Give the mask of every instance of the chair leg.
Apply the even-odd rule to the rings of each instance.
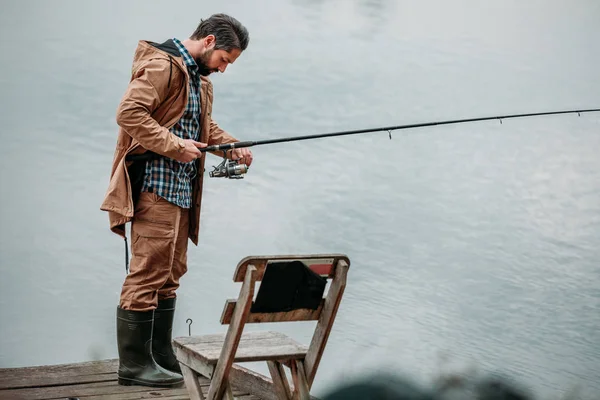
[[[227,381],[225,388],[225,390],[223,396],[223,400],[234,400],[234,398],[231,386]]]
[[[288,381],[284,371],[283,366],[280,362],[276,361],[267,361],[269,369],[273,382],[274,389],[278,399],[285,400],[291,400],[291,393]]]
[[[220,400],[227,389],[229,373],[232,367],[236,352],[239,345],[244,327],[250,313],[256,278],[256,268],[250,265],[247,268],[243,284],[234,311],[231,322],[227,331],[217,364],[215,366],[208,393],[208,400]]]
[[[198,379],[199,378],[198,374],[186,365],[180,362],[180,366],[184,380],[190,399],[191,400],[205,400],[202,390],[201,386]]]
[[[308,381],[306,375],[303,360],[294,360],[291,365],[292,366],[291,370],[294,384],[294,392],[293,399],[304,400],[310,400]]]

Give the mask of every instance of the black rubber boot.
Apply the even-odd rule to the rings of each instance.
[[[157,387],[172,387],[183,383],[183,377],[179,374],[174,373],[159,366],[153,358],[151,350],[152,342],[153,311],[140,311],[124,310],[117,306],[117,337],[119,357],[118,382],[121,385],[139,385]]]
[[[170,371],[181,374],[181,370],[173,350],[172,341],[172,327],[175,309],[176,298],[158,300],[158,306],[155,310],[154,317],[154,322],[152,342],[152,350],[155,361],[162,367]]]

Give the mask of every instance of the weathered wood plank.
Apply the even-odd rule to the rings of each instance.
[[[225,387],[225,390],[223,395],[223,399],[226,400],[234,400],[234,395],[230,384],[228,382]]]
[[[335,265],[338,260],[344,260],[349,266],[350,262],[346,255],[342,254],[331,253],[331,254],[294,255],[282,255],[260,256],[251,256],[243,258],[238,264],[234,276],[234,282],[243,282],[247,266],[252,265],[257,269],[257,281],[261,281],[264,275],[265,267],[268,261],[287,261],[298,260],[303,262],[308,265],[317,265],[318,270],[323,270],[323,264],[330,264]],[[334,273],[332,268],[330,276]]]
[[[7,368],[0,368],[0,372],[10,374],[14,376],[24,375],[34,373],[37,371],[41,370],[45,373],[59,373],[64,372],[69,373],[76,372],[83,375],[86,374],[116,372],[118,367],[118,359],[105,359],[107,360],[90,361],[73,363],[50,365],[43,365],[23,367]]]
[[[186,365],[180,362],[180,366],[190,400],[206,400],[203,394],[201,385],[196,372],[191,369]]]
[[[195,356],[194,353],[188,352],[181,348],[176,348],[176,356],[180,364],[182,363],[184,364],[201,375],[200,379],[204,379],[207,385],[209,384],[209,381],[213,374],[214,370],[214,365],[210,365],[204,361],[199,359],[199,357]]]
[[[291,400],[291,393],[289,388],[289,384],[286,376],[280,363],[276,361],[269,361],[267,362],[273,383],[274,389],[279,399],[284,400]]]
[[[300,321],[315,321],[319,319],[325,300],[323,299],[320,305],[316,310],[308,309],[300,309],[287,312],[263,313],[255,313],[251,312],[246,323],[258,323],[277,322]],[[236,304],[236,300],[228,299],[224,307],[221,318],[221,324],[226,325],[230,323]]]
[[[134,392],[108,395],[101,394],[92,396],[80,397],[81,400],[105,400],[108,398],[111,400],[132,400],[151,399],[184,400],[189,400],[189,396],[185,388],[174,389],[152,390],[149,387],[147,392]]]
[[[181,347],[189,345],[204,343],[222,343],[227,333],[220,333],[218,334],[213,334],[190,336],[183,336],[174,338],[174,344]],[[244,333],[240,339],[240,343],[251,341],[259,341],[277,338],[284,338],[287,336],[282,333],[275,331],[249,331]]]
[[[176,395],[168,395],[146,394],[142,397],[135,397],[135,394],[128,394],[124,395],[110,396],[108,399],[113,400],[136,400],[149,399],[172,400],[188,400],[190,399],[186,392],[186,394]],[[244,394],[234,391],[235,400],[263,400],[255,396]],[[107,400],[106,396],[94,396],[90,397],[81,398],[80,400]],[[60,400],[66,400],[65,398]]]
[[[125,393],[159,391],[164,390],[159,388],[152,388],[141,386],[121,386],[116,381],[112,382],[91,383],[61,386],[55,386],[39,388],[8,389],[0,391],[0,398],[40,400],[41,399],[49,399],[75,397],[80,397],[96,395],[112,395]]]
[[[298,400],[299,398],[298,384],[298,379],[297,366],[295,362],[291,362],[289,366],[292,378],[293,385],[294,389],[292,393],[292,399],[294,400]]]
[[[235,362],[244,362],[255,361],[304,358],[308,349],[308,347],[297,342],[283,334],[278,332],[271,332],[270,334],[252,335],[248,336],[257,336],[260,338],[252,337],[240,341],[234,358]],[[221,335],[221,341],[211,339],[207,341],[200,337],[193,339],[180,340],[176,347],[187,353],[201,362],[208,364],[216,364],[222,355],[225,341],[225,336]],[[182,345],[185,341],[187,344]]]
[[[300,347],[293,345],[283,345],[279,346],[264,346],[251,348],[239,349],[233,358],[234,362],[249,362],[273,360],[288,359],[304,359],[307,353],[307,347]],[[220,348],[213,349],[202,349],[195,352],[198,358],[209,364],[217,364],[221,356]]]
[[[188,393],[184,391],[180,394],[174,394],[174,391],[164,390],[166,391],[157,392],[139,393],[130,393],[115,395],[110,395],[108,398],[106,395],[83,397],[80,400],[136,400],[140,399],[181,400],[190,400]],[[236,400],[263,400],[258,397],[240,391],[234,390],[233,393]],[[202,386],[203,395],[207,394],[208,390],[208,386]],[[65,398],[60,400],[66,400]]]
[[[134,393],[130,393],[122,395],[111,395],[108,397],[104,395],[84,397],[79,400],[108,400],[106,399],[115,400],[138,400],[149,399],[172,400],[189,400],[187,393],[178,395],[165,395],[151,394],[145,393],[141,395]],[[62,398],[59,400],[68,400]]]
[[[237,349],[241,339],[244,325],[250,310],[254,293],[254,288],[256,280],[256,270],[252,265],[247,266],[244,281],[238,299],[238,306],[235,312],[216,365],[211,382],[208,395],[208,400],[221,400],[224,391],[228,382],[228,376],[236,354]]]
[[[327,296],[324,308],[314,333],[304,363],[309,389],[312,385],[332,327],[346,286],[346,281],[349,264],[345,260],[340,259],[337,264],[335,270],[335,277],[332,282],[331,287]]]
[[[301,360],[296,360],[295,362],[297,378],[297,383],[298,385],[297,389],[298,395],[300,400],[310,400],[309,393],[309,389],[307,379],[305,372],[304,366]]]
[[[0,369],[0,389],[23,387],[47,386],[59,383],[76,383],[95,382],[93,375],[99,375],[99,381],[110,380],[109,375],[106,374],[116,373],[118,368],[118,359],[107,360],[55,365],[38,366],[14,368],[4,368]]]
[[[0,390],[5,389],[10,389],[53,386],[60,385],[66,385],[90,383],[108,382],[117,380],[117,372],[86,375],[71,375],[63,373],[57,374],[34,373],[27,376],[20,376],[13,378],[9,376],[4,376],[0,371]]]
[[[106,396],[106,395],[83,397],[80,400],[108,400],[106,399],[115,400],[127,400],[150,399],[183,400],[191,400],[184,388],[176,390],[171,389],[169,390],[164,390],[159,392],[155,391],[122,394]],[[263,400],[257,397],[238,390],[234,390],[233,393],[236,399],[237,400]],[[202,386],[202,391],[203,395],[206,395],[208,391],[208,386]],[[67,400],[63,398],[60,400]]]
[[[261,374],[241,366],[234,364],[230,372],[229,379],[233,386],[244,392],[247,392],[256,396],[263,400],[279,400],[275,393],[272,380]]]

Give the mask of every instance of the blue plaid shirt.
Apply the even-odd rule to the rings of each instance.
[[[171,202],[183,208],[190,208],[191,204],[192,188],[191,182],[196,176],[195,162],[184,163],[165,157],[160,157],[152,161],[147,162],[144,181],[141,191],[151,191]],[[186,108],[180,120],[172,127],[171,132],[180,138],[187,139],[199,140],[200,128],[200,76],[196,62],[179,40],[174,38],[174,42],[182,56],[190,77],[190,87],[188,100]]]

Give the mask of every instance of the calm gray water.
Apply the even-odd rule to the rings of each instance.
[[[0,70],[2,138],[0,169],[2,191],[0,258],[0,367],[65,363],[116,357],[115,310],[124,273],[124,242],[108,230],[107,215],[98,209],[107,187],[116,136],[115,109],[127,85],[133,52],[139,39],[159,41],[189,35],[201,18],[222,10],[239,18],[251,32],[250,49],[223,75],[215,76],[214,118],[239,139],[260,139],[444,119],[600,106],[600,3],[595,0],[394,1],[388,0],[215,2],[186,0],[166,3],[134,1],[22,1],[4,2],[0,19],[2,57]],[[315,384],[317,396],[336,383],[383,368],[426,381],[439,370],[441,355],[449,358],[452,368],[473,366],[482,372],[504,372],[524,382],[539,395],[557,398],[576,387],[590,399],[600,387],[600,113],[486,122],[395,132],[391,142],[385,133],[258,147],[254,149],[255,161],[244,181],[209,179],[205,187],[201,242],[189,250],[190,269],[181,286],[174,334],[188,335],[187,318],[193,318],[192,334],[225,331],[218,322],[225,299],[238,295],[231,278],[237,262],[246,255],[333,252],[347,253],[352,261],[347,290]],[[314,323],[251,326],[247,329],[280,329],[301,341],[309,341]],[[221,160],[209,155],[208,167]]]

